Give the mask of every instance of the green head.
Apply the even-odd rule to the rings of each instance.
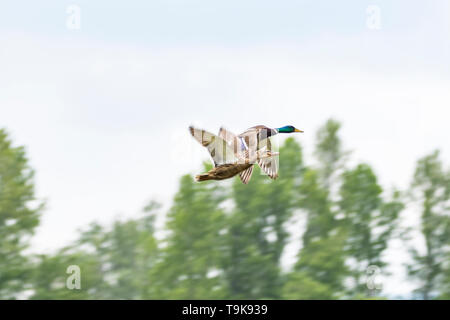
[[[303,131],[298,129],[293,126],[289,125],[281,127],[275,129],[280,133],[288,133],[299,132],[303,132]]]

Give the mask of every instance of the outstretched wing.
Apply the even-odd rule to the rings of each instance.
[[[244,139],[237,136],[223,127],[221,127],[219,131],[219,137],[223,138],[238,157],[243,157],[243,153],[247,148],[246,143],[245,145]]]
[[[253,127],[248,129],[237,137],[241,140],[244,145],[246,150],[248,150],[249,154],[250,157],[254,157],[256,153],[259,148],[258,143],[259,145],[259,138],[258,140],[259,134],[259,130],[257,127]]]
[[[234,152],[238,158],[242,160],[248,157],[248,150],[243,138],[239,138],[233,133],[229,131],[222,127],[221,127],[219,131],[219,137],[223,138]],[[250,166],[249,168],[243,171],[239,175],[240,179],[244,184],[248,184],[249,181],[252,175],[253,170],[253,166]]]
[[[262,158],[258,159],[258,164],[263,171],[265,173],[272,179],[276,179],[278,176],[278,167],[277,158],[275,157],[265,157],[267,158]],[[264,147],[265,149],[266,147],[267,151],[272,152],[272,147],[271,143],[270,138],[267,138],[260,141],[259,142],[259,147],[261,151]]]
[[[207,148],[213,161],[215,166],[231,163],[235,163],[237,160],[233,150],[229,147],[226,141],[220,137],[213,134],[205,130],[196,128],[190,126],[189,130],[192,136],[203,146]]]
[[[264,172],[272,179],[276,179],[278,176],[278,165],[277,161],[275,157],[267,157],[269,158],[258,159],[258,164],[263,171]]]
[[[251,177],[253,170],[253,165],[247,169],[241,172],[239,176],[243,184],[248,184],[249,181]]]
[[[254,154],[258,150],[263,150],[263,148],[267,148],[265,149],[271,153],[272,149],[270,138],[273,134],[271,129],[265,126],[260,125],[248,129],[238,136],[244,139],[248,147],[250,154]],[[258,164],[263,171],[265,173],[272,179],[276,179],[278,176],[278,165],[276,157],[268,157],[264,158],[258,159]]]

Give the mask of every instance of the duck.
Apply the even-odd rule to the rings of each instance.
[[[195,175],[195,180],[199,182],[209,180],[221,180],[228,179],[240,174],[240,178],[243,184],[248,184],[251,177],[251,173],[255,162],[243,162],[235,161],[237,162],[223,164],[216,166],[207,172],[199,175]],[[277,152],[272,152],[265,150],[262,153],[259,149],[257,158],[260,159],[272,157],[278,154]]]
[[[257,125],[249,128],[237,136],[223,127],[219,128],[219,137],[223,138],[233,150],[236,153],[244,153],[246,150],[251,158],[257,151],[264,147],[266,148],[267,152],[271,152],[272,147],[269,138],[278,134],[279,133],[290,133],[299,132],[301,133],[305,132],[291,125],[287,125],[279,128],[270,128],[264,125]],[[276,179],[278,176],[278,166],[274,163],[275,159],[274,157],[260,157],[257,162],[261,169],[272,179]],[[248,171],[242,173],[243,175],[251,177],[253,166],[247,169]]]
[[[266,147],[262,148],[254,153],[254,155],[250,156],[248,150],[240,150],[236,152],[231,148],[227,141],[220,136],[215,135],[205,130],[196,128],[190,125],[189,130],[190,134],[204,147],[207,148],[214,164],[212,169],[205,173],[195,176],[195,180],[199,182],[210,180],[222,180],[231,178],[239,174],[242,183],[247,184],[250,179],[253,166],[259,159],[268,158],[278,155],[278,152],[273,152],[266,149]],[[231,132],[227,131],[227,134],[232,134]]]

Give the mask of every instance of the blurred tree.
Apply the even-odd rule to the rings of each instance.
[[[100,260],[104,281],[96,290],[101,295],[103,299],[134,299],[151,298],[152,294],[151,289],[152,283],[149,272],[157,262],[158,254],[157,241],[154,236],[154,212],[159,206],[153,202],[149,209],[147,208],[143,217],[136,219],[131,219],[124,221],[115,221],[111,230],[100,232],[100,228],[94,225],[91,229],[84,233],[76,246],[88,246],[89,250],[95,249],[95,254]]]
[[[421,207],[421,232],[424,238],[425,246],[424,252],[420,252],[416,248],[410,249],[414,262],[408,265],[408,271],[410,276],[420,282],[420,286],[415,290],[424,299],[430,299],[434,297],[450,295],[449,289],[450,255],[450,210],[449,206],[450,192],[450,172],[446,172],[442,167],[442,163],[439,157],[439,151],[436,151],[420,159],[417,163],[416,169],[411,187],[411,194],[413,198]]]
[[[344,247],[346,235],[339,221],[335,220],[328,191],[319,185],[319,180],[317,171],[310,169],[305,173],[303,182],[299,190],[302,197],[299,206],[308,214],[306,230],[303,236],[303,246],[299,254],[299,258],[292,273],[288,275],[288,280],[283,289],[284,297],[288,299],[335,299],[340,297],[344,290],[343,280],[348,273],[345,263]]]
[[[40,255],[35,258],[33,273],[32,288],[33,292],[30,299],[43,300],[66,300],[89,299],[100,299],[105,297],[97,289],[103,285],[103,276],[99,259],[95,254],[90,254],[80,250],[75,251],[70,248],[65,248],[52,255]],[[71,288],[67,286],[67,282],[73,274],[69,268],[71,266],[78,266],[80,269],[80,288]]]
[[[91,224],[89,228],[81,233],[80,238],[73,244],[52,255],[39,255],[35,264],[33,283],[34,294],[31,299],[132,299],[153,298],[150,272],[157,260],[158,251],[157,242],[154,236],[154,218],[159,205],[153,201],[144,208],[144,214],[139,218],[113,222],[112,227],[107,229],[96,223]],[[70,289],[66,287],[66,280],[71,275],[66,273],[67,269],[71,264],[80,267],[81,289]]]
[[[153,282],[150,272],[156,264],[159,254],[157,241],[154,235],[155,230],[154,228],[155,212],[161,206],[153,201],[144,209],[145,214],[142,218],[135,220],[130,220],[123,222],[116,222],[113,227],[112,231],[106,235],[104,245],[102,249],[104,255],[106,254],[108,280],[112,282],[111,289],[108,293],[112,299],[130,299],[155,298],[154,294],[152,290]]]
[[[23,251],[28,245],[28,241],[39,221],[39,214],[43,208],[43,204],[36,200],[34,193],[33,171],[29,166],[23,147],[13,147],[4,130],[0,129],[0,240],[0,299],[16,298],[21,291],[26,288],[29,272],[29,266],[27,262],[27,258],[23,255]]]
[[[446,252],[446,261],[443,266],[443,272],[444,270],[443,278],[442,282],[440,286],[440,292],[438,296],[437,295],[437,299],[446,300],[450,300],[450,254]]]
[[[4,132],[0,131],[0,259],[0,298],[13,298],[30,289],[32,299],[276,299],[309,299],[368,298],[369,292],[362,280],[368,265],[387,266],[383,255],[403,205],[398,192],[394,191],[390,199],[385,199],[375,174],[367,164],[360,164],[351,169],[345,170],[346,152],[342,150],[338,122],[330,119],[318,132],[315,152],[317,163],[314,167],[304,167],[302,147],[292,138],[286,139],[280,150],[280,178],[272,181],[255,166],[250,184],[244,186],[237,177],[228,186],[228,182],[209,182],[195,183],[189,175],[183,176],[172,206],[167,216],[166,237],[160,242],[155,237],[154,220],[160,206],[151,201],[141,217],[114,222],[108,228],[95,223],[81,233],[77,241],[53,254],[25,257],[22,253],[34,228],[38,224],[41,205],[30,207],[34,201],[32,175],[22,148],[13,148]],[[408,267],[409,275],[422,283],[416,291],[425,299],[435,298],[450,299],[450,171],[444,170],[436,152],[419,160],[410,191],[422,210],[421,231],[425,240],[425,251],[411,250],[414,261]],[[302,217],[307,213],[301,248],[292,271],[286,274],[281,271],[280,261],[289,237],[286,226],[295,218]],[[80,266],[82,288],[69,290],[66,286],[69,265]],[[347,279],[354,280],[352,287],[347,285]]]
[[[305,232],[303,235],[303,246],[306,247],[313,241],[322,238],[326,238],[332,230],[336,228],[336,223],[332,207],[333,203],[329,200],[329,191],[319,184],[319,175],[317,171],[313,169],[308,169],[305,175],[304,180],[299,190],[301,196],[300,207],[308,213],[307,223]]]
[[[332,181],[336,176],[340,169],[342,169],[349,153],[348,151],[344,151],[342,147],[342,141],[338,135],[341,125],[339,122],[333,119],[329,119],[317,132],[316,137],[316,145],[314,154],[318,161],[318,170],[321,180],[321,184],[324,188],[329,190],[334,181]]]
[[[332,191],[336,189],[339,182],[336,177],[339,169],[343,168],[346,152],[342,150],[342,144],[338,134],[340,125],[337,121],[330,119],[318,130],[315,153],[318,162],[317,169],[309,168],[304,175],[304,179],[297,190],[299,195],[298,205],[302,210],[301,214],[307,213],[306,229],[302,238],[303,246],[299,253],[299,257],[292,273],[288,275],[288,280],[283,289],[284,297],[291,299],[332,299],[340,297],[344,291],[344,280],[348,272],[345,262],[344,246],[346,237],[346,232],[342,225],[342,221],[336,218],[335,204],[331,195]]]
[[[399,200],[399,193],[394,191],[393,200],[385,203],[381,197],[382,189],[378,184],[376,176],[368,164],[359,164],[355,169],[346,171],[343,176],[343,183],[340,190],[341,199],[339,203],[341,209],[345,216],[344,222],[347,233],[346,250],[351,262],[353,283],[350,289],[353,296],[357,295],[362,298],[365,294],[368,297],[375,293],[375,290],[369,290],[365,282],[367,273],[367,268],[373,264],[382,270],[386,263],[382,257],[383,251],[387,248],[388,242],[394,230],[399,213],[402,209],[403,205]]]
[[[280,150],[279,172],[281,176],[276,180],[272,181],[255,166],[252,178],[248,185],[243,185],[237,177],[233,183],[232,196],[235,206],[231,215],[228,220],[227,247],[227,253],[224,263],[225,273],[229,291],[229,297],[236,299],[268,299],[279,298],[281,294],[282,277],[280,267],[280,258],[288,238],[285,224],[290,217],[296,202],[293,191],[300,182],[303,171],[302,150],[299,144],[292,138],[287,138]]]
[[[224,297],[224,286],[220,264],[221,255],[223,251],[222,232],[224,228],[224,211],[219,207],[224,199],[223,192],[216,182],[209,182],[195,183],[190,175],[186,175],[181,178],[179,190],[175,197],[173,205],[168,214],[166,227],[169,233],[164,242],[164,247],[161,252],[161,259],[154,268],[150,271],[153,279],[152,285],[157,299],[218,299]]]

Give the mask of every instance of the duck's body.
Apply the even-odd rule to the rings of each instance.
[[[279,134],[278,129],[276,129],[270,128],[264,125],[259,125],[249,128],[240,134],[239,133],[238,137],[243,138],[249,141],[250,143],[250,140],[256,138],[257,141],[261,141],[270,137]]]
[[[270,128],[264,125],[258,125],[250,128],[238,135],[238,138],[243,141],[244,141],[246,146],[249,151],[254,151],[258,150],[265,145],[268,144],[268,150],[272,150],[269,148],[270,144],[270,140],[267,139],[280,133],[304,132],[292,126],[286,126],[278,128]]]
[[[256,163],[259,159],[268,158],[278,154],[274,152],[269,151],[265,148],[258,150],[250,156],[248,150],[243,150],[235,151],[230,146],[225,139],[226,137],[222,134],[229,134],[235,137],[231,132],[225,132],[219,133],[219,136],[214,135],[204,130],[191,127],[189,129],[192,136],[203,146],[207,148],[213,160],[215,167],[206,173],[196,176],[196,181],[217,180],[222,180],[227,179],[239,174],[242,182],[247,184],[251,176],[254,163]]]
[[[264,148],[271,153],[272,149],[271,143],[269,138],[281,133],[304,132],[292,126],[286,126],[278,128],[270,128],[264,125],[257,125],[246,130],[237,136],[222,127],[219,132],[219,136],[223,138],[233,149],[237,153],[247,152],[249,158],[255,158],[256,153]],[[262,157],[257,159],[257,162],[261,169],[272,179],[276,179],[278,176],[278,166],[274,157]],[[248,172],[244,172],[248,180],[250,179],[252,172],[252,168],[248,168]]]
[[[239,158],[236,162],[223,164],[216,166],[210,170],[206,173],[199,175],[195,177],[196,181],[215,180],[222,180],[234,177],[235,175],[239,174],[242,182],[246,185],[249,181],[252,173],[254,163],[255,164],[258,160],[270,158],[279,154],[276,152],[267,151],[264,147],[256,152],[256,158],[252,159],[248,158],[248,152],[246,151],[243,158]]]
[[[222,180],[227,179],[239,174],[242,182],[247,185],[251,177],[254,163],[258,163],[261,168],[270,178],[274,179],[278,178],[277,167],[273,160],[273,156],[279,154],[276,152],[272,152],[269,138],[279,133],[303,132],[292,126],[287,126],[273,129],[263,125],[258,125],[248,129],[237,136],[223,128],[220,129],[218,136],[201,129],[197,129],[191,126],[189,130],[192,136],[201,144],[208,149],[214,163],[214,168],[206,173],[196,176],[196,181],[217,180]]]
[[[226,179],[231,178],[244,171],[252,167],[255,163],[243,163],[241,164],[225,164],[217,166],[210,170],[206,173],[198,175],[195,178],[196,181],[217,180],[222,180]]]

